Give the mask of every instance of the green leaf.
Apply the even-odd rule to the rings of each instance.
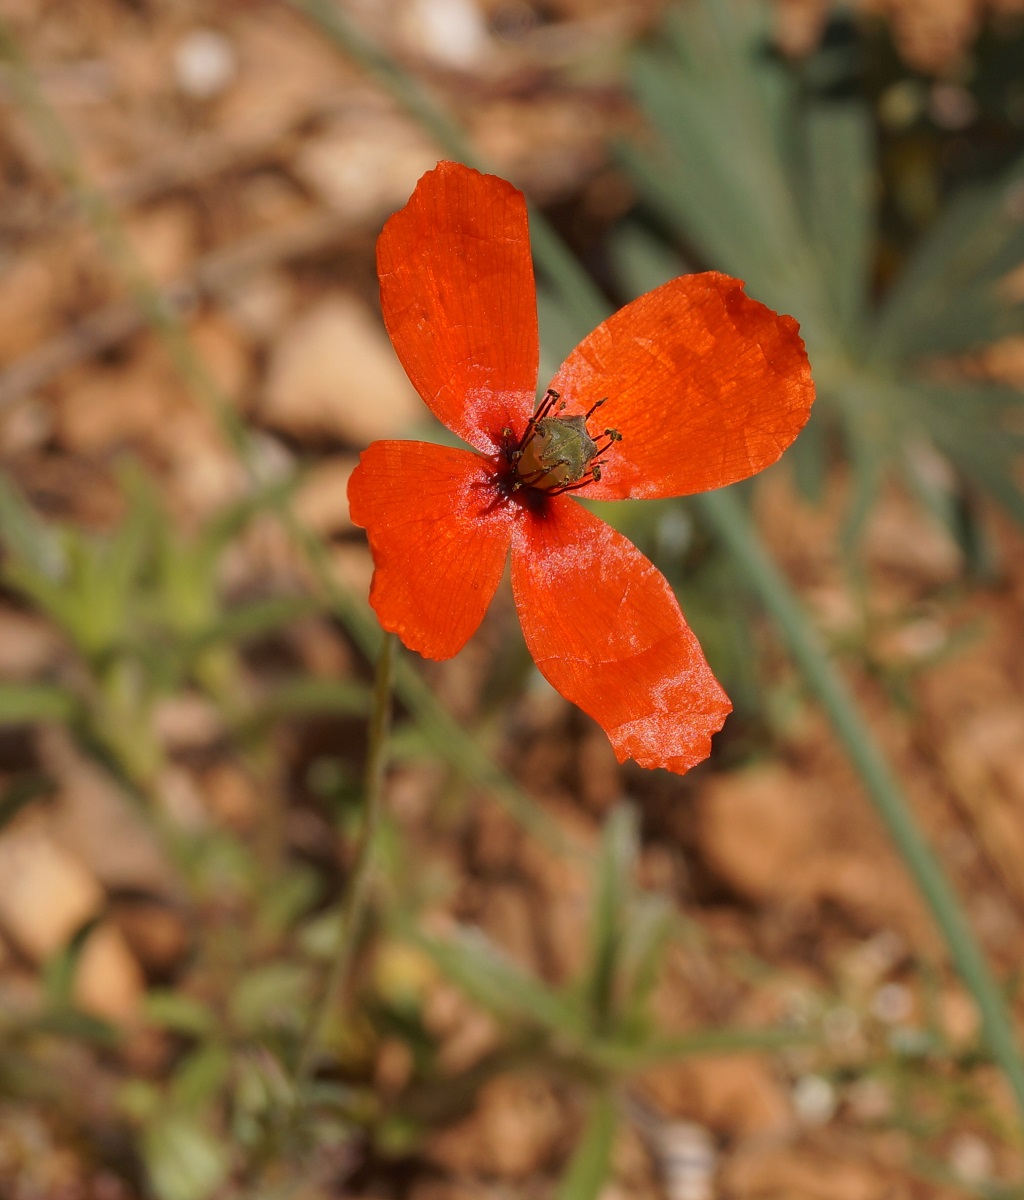
[[[480,930],[460,928],[454,936],[446,939],[435,939],[413,930],[405,931],[405,935],[428,954],[447,977],[475,1001],[502,1019],[540,1027],[550,1032],[565,1034],[577,1039],[583,1032],[584,1022],[575,1003],[517,965],[489,941]]]
[[[953,386],[923,382],[907,385],[907,391],[935,443],[958,469],[979,487],[996,497],[1017,521],[1024,523],[1024,492],[1021,485],[1021,465],[1024,460],[1024,435],[1021,425],[1024,414],[1024,395],[1012,388],[963,381]]]
[[[226,1180],[231,1166],[230,1154],[219,1138],[197,1118],[177,1114],[162,1120],[146,1129],[143,1136],[143,1155],[153,1190],[158,1200],[209,1200]]]
[[[48,1000],[55,1012],[73,1008],[73,994],[75,981],[86,943],[103,917],[96,915],[83,922],[63,947],[44,963],[42,973],[43,981]]]
[[[216,1015],[207,1003],[184,992],[159,989],[153,989],[144,998],[144,1011],[147,1018],[152,1024],[187,1036],[206,1037],[216,1030],[218,1023]]]
[[[1024,183],[1024,155],[997,178],[966,188],[944,211],[916,251],[895,287],[890,290],[878,314],[871,342],[874,357],[908,358],[935,351],[952,352],[1020,327],[1020,311],[1000,303],[996,282],[1024,259],[1024,216],[1018,196]]]
[[[230,1012],[233,1029],[243,1035],[258,1036],[273,1028],[293,1027],[302,1021],[310,1000],[310,973],[306,967],[286,962],[272,962],[248,971],[237,984],[230,1000]]]
[[[837,311],[851,333],[861,328],[867,297],[874,230],[875,159],[872,115],[861,98],[820,98],[806,105],[804,120],[806,155],[806,201],[817,258],[824,264],[824,273]]]
[[[185,1113],[193,1111],[219,1096],[230,1077],[232,1062],[229,1050],[220,1042],[212,1041],[201,1045],[182,1059],[174,1071],[169,1088],[169,1099],[174,1108]]]
[[[74,721],[80,714],[80,704],[73,694],[56,685],[41,683],[0,683],[0,726],[26,724],[39,721],[58,721],[68,723]]]
[[[833,343],[836,336],[820,269],[807,238],[781,153],[781,116],[787,92],[780,68],[765,52],[764,8],[725,0],[700,0],[675,13],[666,26],[667,35],[654,47],[637,54],[633,84],[647,119],[661,136],[655,149],[622,142],[614,151],[646,202],[674,231],[698,244],[709,264],[745,279],[754,294],[778,310],[795,313],[812,341]]]
[[[607,1071],[617,1074],[632,1074],[663,1063],[695,1057],[716,1056],[780,1050],[795,1046],[817,1044],[821,1037],[806,1030],[754,1030],[719,1028],[680,1035],[653,1035],[638,1043],[611,1039],[594,1047],[592,1053],[593,1061]]]
[[[538,318],[543,334],[539,378],[543,380],[551,379],[561,364],[579,340],[575,323],[556,298],[550,287],[538,280],[537,289]]]
[[[622,971],[626,990],[623,1000],[624,1025],[639,1028],[648,1022],[647,1006],[663,964],[665,953],[677,923],[677,913],[671,901],[665,896],[650,894],[636,897],[631,905],[622,954]]]
[[[57,582],[65,576],[66,560],[60,536],[53,528],[39,518],[5,476],[0,473],[0,529],[2,533],[2,545],[13,560],[51,582]]]
[[[633,895],[633,874],[638,848],[638,830],[634,810],[624,806],[613,811],[605,824],[597,866],[588,966],[585,975],[587,1000],[596,1028],[603,1031],[609,1027],[613,1020],[626,914]]]
[[[194,653],[219,643],[237,643],[259,638],[288,623],[316,611],[319,606],[313,598],[300,596],[275,597],[254,601],[234,607],[199,633],[192,648]]]
[[[664,239],[655,236],[636,221],[627,221],[615,230],[609,241],[609,255],[613,270],[625,296],[632,298],[693,270]]]
[[[582,1137],[557,1192],[558,1200],[596,1200],[610,1173],[618,1116],[614,1099],[610,1091],[603,1089],[595,1095]]]
[[[261,699],[253,721],[259,723],[282,718],[326,714],[361,717],[369,713],[370,687],[355,680],[340,680],[300,677],[280,685]]]

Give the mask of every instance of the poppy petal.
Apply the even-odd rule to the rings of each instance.
[[[512,535],[512,586],[527,645],[540,670],[557,691],[593,717],[608,734],[619,762],[631,757],[643,767],[663,767],[681,774],[709,755],[711,735],[720,729],[732,706],[711,671],[666,579],[627,539],[567,497],[553,497],[538,511],[525,510]]]
[[[375,567],[369,600],[385,630],[397,633],[406,646],[431,659],[446,659],[458,652],[477,629],[501,579],[510,543],[510,506],[494,504],[493,476],[485,460],[468,451],[413,441],[377,441],[367,448],[349,480],[348,495],[352,521],[366,529]]]
[[[636,299],[607,320],[577,346],[550,385],[566,401],[565,416],[585,413],[601,398],[608,398],[590,422],[590,430],[612,428],[621,435],[601,459],[601,478],[581,491],[587,497],[604,499],[651,498],[688,494],[720,487],[748,477],[776,461],[806,423],[815,394],[807,358],[795,319],[781,316],[745,295],[742,282],[715,272],[680,277]]]
[[[498,450],[503,427],[521,432],[535,405],[539,349],[536,299],[525,199],[510,183],[453,162],[443,162],[422,177],[407,205],[387,221],[376,246],[384,321],[395,350],[416,390],[441,422],[484,454]]]

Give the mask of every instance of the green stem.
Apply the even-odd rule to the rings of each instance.
[[[749,584],[776,622],[795,661],[818,698],[900,855],[931,911],[959,974],[971,991],[981,1015],[985,1040],[1012,1088],[1020,1111],[1024,1114],[1024,1067],[1008,1009],[951,883],[919,827],[900,786],[851,693],[814,633],[812,623],[733,494],[722,491],[697,497],[702,512],[746,575]],[[340,35],[341,22],[325,20],[326,11],[337,12],[324,0],[289,0],[378,78],[420,123],[434,134],[445,153],[487,169],[468,145],[464,134],[435,103],[377,48],[349,32]],[[531,209],[530,225],[533,249],[539,267],[557,289],[582,338],[608,313],[598,290],[541,214]]]
[[[1011,1020],[998,984],[975,937],[950,880],[919,827],[901,787],[840,672],[835,668],[813,625],[756,532],[734,493],[720,490],[694,498],[721,541],[743,565],[750,584],[777,625],[793,659],[825,711],[852,764],[856,768],[874,806],[941,931],[958,972],[971,991],[981,1015],[985,1039],[1011,1085],[1019,1107],[1024,1111],[1024,1069]]]
[[[375,862],[383,798],[383,788],[392,715],[392,694],[395,671],[395,634],[384,634],[377,664],[373,701],[370,717],[367,760],[365,769],[363,822],[359,842],[339,914],[337,941],[330,968],[301,1046],[296,1073],[296,1087],[300,1091],[312,1076],[317,1054],[332,1015],[344,1000],[349,987],[351,968],[362,922],[365,914]]]

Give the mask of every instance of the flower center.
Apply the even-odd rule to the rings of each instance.
[[[566,407],[558,392],[549,389],[518,443],[508,445],[505,451],[511,470],[511,491],[529,487],[552,495],[581,488],[593,481],[600,481],[602,471],[601,458],[614,443],[622,439],[616,430],[606,429],[595,438],[590,435],[587,424],[591,416],[606,402],[600,399],[585,415],[566,417],[555,415]]]

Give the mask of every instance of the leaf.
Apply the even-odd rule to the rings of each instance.
[[[232,644],[251,640],[264,636],[283,625],[316,611],[319,606],[312,597],[294,596],[279,596],[259,600],[235,606],[198,633],[192,647],[193,652],[204,650],[213,645],[224,642]]]
[[[75,982],[86,943],[102,919],[98,914],[83,922],[74,932],[66,944],[44,963],[42,972],[43,982],[49,1003],[56,1012],[74,1008],[73,995]]]
[[[549,286],[538,280],[537,290],[538,320],[544,335],[541,350],[539,380],[550,380],[578,342],[577,329],[572,317],[559,302]]]
[[[824,264],[824,275],[839,315],[851,333],[859,330],[864,316],[868,290],[874,228],[875,160],[872,114],[859,95],[835,97],[817,97],[804,106],[803,119],[806,189],[804,193],[817,258]]]
[[[179,1062],[170,1081],[169,1098],[172,1105],[182,1112],[194,1111],[217,1097],[229,1079],[232,1067],[231,1054],[226,1046],[215,1040],[199,1046]]]
[[[719,1028],[680,1035],[654,1035],[638,1043],[609,1040],[593,1048],[593,1061],[608,1071],[618,1074],[631,1074],[675,1060],[707,1056],[721,1056],[746,1053],[769,1052],[795,1046],[816,1044],[821,1038],[805,1030],[774,1029],[760,1030]]]
[[[779,66],[765,53],[765,31],[757,24],[764,15],[729,0],[701,0],[676,13],[659,45],[636,55],[634,87],[647,119],[661,136],[654,150],[620,142],[614,151],[648,205],[685,239],[697,241],[709,264],[746,280],[756,296],[778,310],[793,313],[806,328],[819,327],[816,342],[835,341],[825,290],[780,153],[780,112],[786,93]]]
[[[338,680],[301,677],[280,685],[260,699],[257,711],[251,719],[255,724],[282,718],[327,714],[360,717],[368,714],[370,702],[370,687],[355,680]]]
[[[80,714],[80,706],[76,696],[56,685],[41,683],[0,683],[0,726],[16,725],[44,721],[73,722]]]
[[[614,1098],[609,1090],[603,1088],[594,1097],[583,1134],[557,1192],[558,1200],[594,1200],[600,1193],[610,1173],[618,1116]]]
[[[415,930],[405,931],[406,936],[428,954],[446,976],[476,1002],[502,1019],[537,1026],[554,1033],[561,1033],[577,1038],[583,1033],[584,1024],[577,1006],[573,1002],[524,970],[505,955],[479,930],[460,928],[454,936],[443,940],[429,937]]]
[[[675,277],[693,270],[664,240],[655,236],[637,221],[627,221],[616,229],[609,242],[609,255],[615,275],[625,296],[631,298],[657,287]]]
[[[623,805],[614,810],[606,822],[597,864],[588,967],[585,976],[587,998],[595,1026],[599,1030],[608,1029],[614,1014],[616,984],[623,942],[625,917],[633,894],[633,874],[638,848],[638,833],[635,812]]]
[[[143,1155],[153,1190],[158,1200],[209,1200],[227,1178],[231,1163],[229,1153],[219,1138],[196,1117],[176,1115],[164,1119],[146,1129],[142,1139]]]
[[[921,382],[908,387],[908,392],[935,443],[958,469],[978,486],[996,497],[1016,520],[1024,523],[1024,491],[1020,482],[1024,453],[1024,395],[1012,388],[963,381],[954,386]]]
[[[636,897],[631,905],[622,952],[622,973],[625,983],[625,993],[623,999],[623,1025],[627,1028],[642,1028],[649,1020],[647,1006],[661,970],[666,950],[677,922],[677,914],[671,901],[665,896],[650,894]]]
[[[284,962],[272,962],[248,971],[237,983],[229,1001],[232,1028],[243,1035],[256,1036],[266,1033],[269,1029],[295,1026],[307,1009],[310,1001],[310,974],[308,969],[297,964]]]
[[[995,179],[967,187],[946,208],[915,252],[895,287],[890,290],[878,314],[870,344],[875,358],[909,358],[934,350],[956,351],[978,341],[989,341],[1009,329],[999,322],[1007,318],[1010,328],[1019,328],[1020,310],[1003,314],[996,285],[998,279],[1024,259],[1024,155]]]
[[[11,559],[47,580],[57,582],[65,576],[66,563],[60,537],[51,526],[40,519],[4,475],[0,473],[0,528],[3,532],[2,543]]]
[[[144,1000],[144,1009],[147,1019],[153,1024],[180,1034],[198,1037],[208,1036],[217,1028],[218,1020],[212,1009],[203,1001],[182,991],[155,989],[148,992]]]

